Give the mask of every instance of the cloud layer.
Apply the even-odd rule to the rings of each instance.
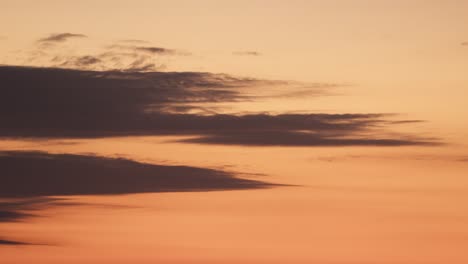
[[[155,46],[141,40],[122,40],[106,47],[104,52],[82,55],[55,54],[51,51],[60,50],[59,46],[42,44],[61,43],[73,38],[85,38],[83,34],[61,33],[51,35],[39,40],[38,56],[57,68],[0,67],[0,81],[2,96],[0,100],[0,116],[4,125],[0,128],[0,137],[94,137],[144,135],[178,135],[191,137],[180,141],[186,143],[262,146],[333,146],[370,145],[389,146],[434,144],[434,140],[407,136],[389,136],[388,129],[395,125],[412,124],[421,120],[387,120],[388,115],[380,114],[223,114],[217,114],[217,103],[249,101],[267,98],[282,98],[324,95],[337,84],[315,84],[307,88],[293,89],[275,94],[252,95],[251,91],[261,86],[270,90],[276,85],[291,86],[288,82],[249,79],[205,72],[154,72],[164,66],[159,59],[164,56],[189,55],[178,50]],[[234,55],[260,56],[257,51],[238,51]]]
[[[182,142],[214,144],[305,146],[330,146],[371,145],[389,146],[423,144],[430,144],[428,140],[406,137],[386,137],[382,134],[378,134],[376,129],[385,129],[392,125],[383,114],[246,114],[242,115],[226,114],[196,114],[176,111],[188,111],[197,107],[208,106],[213,103],[242,101],[254,99],[241,91],[259,84],[266,84],[260,80],[235,78],[231,76],[197,72],[155,72],[151,73],[101,72],[40,68],[10,67],[0,67],[0,85],[2,93],[0,100],[0,115],[2,122],[0,129],[0,137],[95,137],[141,135],[182,135],[195,137]]]
[[[27,197],[50,196],[77,195],[120,194],[156,192],[230,190],[250,189],[271,187],[275,185],[258,181],[236,178],[233,174],[222,171],[195,167],[146,164],[124,159],[116,159],[91,156],[60,154],[50,154],[38,152],[0,152],[0,166],[2,170],[2,183],[0,187],[0,197]],[[12,219],[19,216],[5,214],[4,217]]]

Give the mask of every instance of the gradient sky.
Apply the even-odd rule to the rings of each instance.
[[[468,83],[468,1],[417,0],[265,1],[54,1],[0,0],[0,180],[0,263],[235,263],[412,264],[467,263],[468,233],[468,110],[466,106]]]

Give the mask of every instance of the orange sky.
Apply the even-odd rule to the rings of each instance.
[[[0,108],[3,123],[0,127],[0,163],[14,151],[44,151],[52,159],[63,153],[94,157],[121,158],[149,164],[172,165],[212,169],[255,181],[286,185],[242,190],[213,189],[209,191],[125,192],[115,195],[77,193],[23,197],[25,204],[35,201],[31,208],[8,204],[13,198],[0,190],[0,263],[228,263],[409,264],[467,263],[468,233],[468,145],[467,99],[468,39],[468,1],[372,1],[368,0],[260,1],[52,1],[2,0],[0,22],[0,66],[0,75],[14,66],[56,67],[71,69],[77,72],[119,70],[122,82],[134,78],[142,90],[147,85],[167,85],[168,90],[158,90],[165,99],[148,104],[171,123],[179,120],[163,109],[176,106],[201,106],[182,113],[198,121],[166,126],[115,128],[114,123],[105,127],[109,112],[131,120],[135,105],[115,105],[135,98],[116,90],[98,108],[74,90],[75,101],[57,101],[53,94],[30,93],[15,97],[14,91],[23,88],[18,80],[5,74],[0,91],[19,100]],[[92,123],[77,121],[83,128],[63,123],[60,106],[64,116],[85,113]],[[66,89],[74,85],[58,77],[38,84],[37,89],[52,86]],[[184,75],[150,75],[154,72],[195,72],[195,78],[169,81]],[[222,119],[208,119],[221,113],[232,119],[232,127]],[[15,175],[17,169],[0,168],[0,175]],[[99,62],[77,63],[85,56],[97,58]],[[350,117],[345,114],[379,114],[376,120],[368,116]],[[314,119],[318,113],[346,115]],[[207,91],[212,84],[227,94]],[[45,117],[52,122],[40,127],[38,119]],[[29,245],[8,245],[3,241],[25,242]],[[198,117],[191,111],[204,111],[209,117]],[[227,74],[213,82],[214,73]],[[11,217],[13,212],[35,215]],[[302,142],[301,136],[312,136],[313,140]],[[55,34],[71,33],[60,40]],[[36,103],[36,97],[44,99],[47,104]],[[203,88],[187,95],[197,85]],[[267,113],[267,119],[259,117],[257,113]],[[143,72],[150,74],[139,82]],[[177,86],[181,93],[170,93]],[[19,167],[34,166],[27,162]]]

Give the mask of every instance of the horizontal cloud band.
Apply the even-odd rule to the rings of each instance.
[[[254,99],[239,91],[248,87],[267,83],[258,80],[237,78],[225,75],[197,72],[159,72],[135,73],[111,71],[105,72],[70,70],[46,68],[0,67],[0,117],[2,121],[0,128],[0,137],[97,137],[143,135],[172,135],[195,136],[181,142],[212,144],[307,146],[329,146],[374,145],[387,146],[433,144],[432,140],[410,137],[386,137],[375,132],[375,128],[383,129],[406,121],[387,121],[384,114],[282,114],[278,115],[260,114],[237,115],[229,114],[216,114],[204,115],[173,112],[177,110],[190,110],[193,104],[206,104]]]

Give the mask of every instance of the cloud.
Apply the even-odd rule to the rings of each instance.
[[[92,54],[70,55],[70,52],[63,52],[60,48],[50,47],[50,42],[40,43],[39,49],[29,59],[33,61],[41,61],[42,65],[47,65],[51,67],[55,67],[72,69],[106,71],[114,70],[136,72],[145,72],[158,71],[165,67],[163,57],[170,56],[186,56],[191,54],[189,53],[173,49],[151,46],[124,45],[120,44],[111,45],[106,47],[105,51]]]
[[[18,219],[24,218],[24,217],[28,216],[27,214],[12,210],[6,210],[2,209],[3,205],[0,201],[0,222],[4,222],[8,221],[9,222],[14,221]]]
[[[42,38],[38,40],[38,42],[43,43],[55,43],[64,42],[72,38],[87,38],[87,36],[83,34],[65,33],[60,33],[56,34],[52,34],[47,37]]]
[[[102,60],[96,57],[87,55],[88,56],[82,56],[70,57],[62,62],[60,66],[64,67],[79,68],[85,68],[98,64],[102,62]],[[59,58],[55,58],[56,60],[60,60]]]
[[[63,199],[43,197],[23,198],[2,198],[0,195],[0,224],[3,222],[18,222],[23,221],[28,218],[36,216],[35,212],[36,212],[49,207],[61,205],[70,205],[71,203],[64,202]],[[40,245],[36,243],[28,243],[14,240],[10,240],[0,239],[0,246],[9,245]],[[2,168],[0,170],[1,173],[5,173]]]
[[[98,72],[42,68],[10,67],[0,67],[0,84],[2,95],[0,99],[0,116],[5,118],[5,125],[9,123],[15,127],[14,123],[26,121],[26,126],[40,126],[48,124],[57,123],[57,129],[68,123],[78,129],[78,126],[87,126],[101,118],[115,121],[122,120],[121,124],[140,123],[150,116],[147,112],[156,112],[167,106],[174,106],[212,102],[225,102],[246,99],[235,89],[242,86],[255,85],[258,81],[208,73],[186,72],[154,72],[150,73],[114,72]],[[33,120],[38,121],[35,125]]]
[[[0,159],[2,175],[2,184],[0,188],[0,197],[29,197],[79,195],[122,194],[159,192],[234,190],[252,189],[272,187],[276,185],[258,181],[238,178],[232,173],[211,169],[186,166],[176,166],[147,164],[125,159],[117,159],[92,156],[61,154],[51,154],[40,152],[0,152]]]
[[[387,128],[392,125],[383,114],[244,114],[204,114],[188,113],[190,108],[208,107],[214,103],[243,101],[255,99],[244,94],[239,90],[265,83],[260,80],[236,78],[226,75],[196,72],[97,72],[44,68],[0,67],[0,84],[2,95],[0,99],[0,117],[2,121],[0,136],[7,137],[42,137],[51,138],[96,137],[142,135],[179,135],[193,137],[182,141],[189,143],[250,145],[267,146],[271,145],[294,146],[327,146],[372,145],[390,146],[405,145],[425,145],[431,143],[431,139],[389,136],[377,131]],[[179,109],[184,113],[173,113]]]
[[[262,54],[256,51],[237,51],[232,53],[233,55],[244,56],[261,56]]]
[[[389,121],[390,124],[406,124],[423,123],[427,121],[423,120],[396,120],[394,121]]]
[[[172,192],[216,191],[258,189],[282,186],[261,181],[238,178],[233,172],[197,167],[148,164],[120,158],[109,158],[85,155],[55,154],[40,152],[0,151],[0,173],[2,177],[2,183],[0,187],[0,222],[17,222],[34,216],[42,210],[56,206],[79,205],[79,204],[67,202],[65,198],[50,198],[50,196],[99,195],[133,194],[138,193]],[[0,245],[27,245],[28,243],[6,240],[0,240]]]
[[[8,240],[0,239],[0,245],[8,245],[12,246],[23,245],[29,245],[31,244],[17,241]]]
[[[33,217],[34,214],[26,212],[33,212],[41,209],[47,207],[54,205],[59,205],[62,203],[62,199],[54,198],[40,197],[17,199],[5,198],[0,194],[0,222],[15,222],[20,221],[25,218]],[[4,152],[0,152],[0,155],[4,154]],[[7,171],[2,171],[3,174]],[[4,157],[0,156],[0,159]]]
[[[308,132],[290,131],[261,131],[233,133],[215,133],[189,139],[180,140],[180,142],[211,144],[233,145],[256,146],[399,146],[422,145],[432,145],[436,144],[429,139],[399,138],[379,138],[379,136],[364,136],[354,135],[348,131],[343,135],[334,135],[330,136],[328,132],[316,132],[312,133]]]
[[[131,41],[129,44],[125,45],[117,44],[108,46],[109,51],[110,50],[123,50],[129,52],[141,53],[153,55],[182,55],[186,56],[191,54],[189,53],[174,49],[170,49],[162,47],[154,46],[149,46],[129,45],[133,43]]]
[[[176,54],[176,51],[171,49],[168,49],[160,47],[135,47],[136,52],[137,51],[149,53],[154,54],[170,54],[168,55]]]
[[[82,55],[78,56],[62,55],[56,55],[51,58],[47,55],[42,57],[54,67],[68,69],[103,71],[116,71],[139,72],[149,72],[158,71],[166,66],[162,63],[158,63],[154,56],[142,53],[116,52],[111,51],[93,55]]]
[[[85,34],[65,33],[53,34],[36,41],[36,44],[32,50],[25,51],[23,55],[16,55],[21,65],[28,65],[85,70],[104,71],[114,70],[136,72],[145,72],[158,71],[166,67],[166,62],[173,56],[190,56],[190,52],[162,47],[148,45],[148,41],[133,39],[127,39],[116,41],[115,44],[103,47],[91,53],[84,53],[71,49],[66,49],[64,45],[59,45],[73,38],[87,38]]]

